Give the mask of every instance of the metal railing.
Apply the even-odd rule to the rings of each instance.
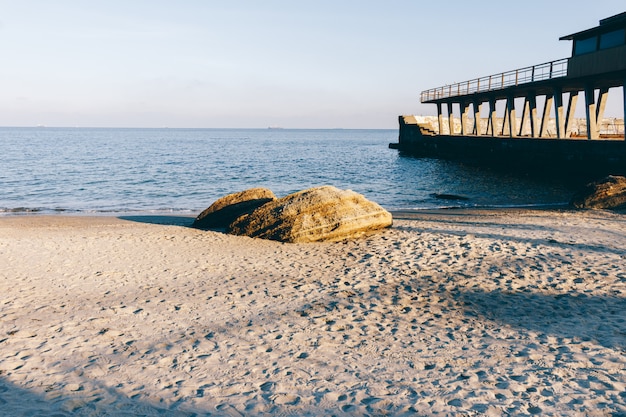
[[[509,87],[533,82],[562,77],[567,75],[567,68],[568,58],[564,58],[558,60],[510,71],[440,87],[423,91],[421,94],[421,103],[433,100],[466,95],[503,89]]]

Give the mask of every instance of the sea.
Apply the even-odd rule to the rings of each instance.
[[[330,185],[358,192],[389,210],[417,210],[447,208],[531,207],[565,205],[580,184],[565,178],[548,178],[520,173],[516,174],[432,158],[416,158],[389,148],[389,143],[397,142],[398,130],[318,129],[228,129],[0,127],[0,215],[49,214],[105,214],[142,213],[196,215],[222,196],[254,187],[268,187],[279,197],[311,187]]]

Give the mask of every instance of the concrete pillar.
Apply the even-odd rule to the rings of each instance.
[[[509,128],[509,113],[506,105],[505,104],[505,109],[503,117],[502,125],[500,130],[497,135],[503,136],[508,132]]]
[[[597,126],[597,114],[595,100],[595,89],[588,85],[585,89],[586,117],[587,127],[587,137],[589,140],[594,139],[598,139],[599,137]]]
[[[448,113],[449,135],[454,135],[454,122],[453,109],[453,105],[451,102],[447,103]]]
[[[536,134],[538,133],[537,128],[537,112],[536,97],[536,93],[532,92],[527,99],[529,99],[530,117],[531,137],[535,138],[539,136]]]
[[[488,119],[487,134],[491,134],[491,136],[495,136],[495,121],[497,116],[496,109],[496,102],[494,98],[490,97],[489,100],[489,112]]]
[[[573,129],[573,124],[575,115],[575,111],[577,103],[579,92],[571,92],[569,97],[566,115],[565,128],[565,132],[563,136],[568,137],[569,132]]]
[[[443,132],[443,120],[442,107],[441,103],[438,102],[436,105],[437,105],[438,118],[438,122],[439,134],[442,134]]]
[[[536,97],[535,92],[532,91],[527,94],[524,101],[524,105],[522,113],[521,122],[519,129],[519,137],[529,133],[532,138],[537,137],[536,132]],[[527,123],[529,124],[530,128],[530,132],[528,132],[524,129]]]
[[[516,121],[515,105],[513,96],[509,96],[506,101],[506,105],[505,122],[503,126],[503,135],[506,135],[510,137],[514,137],[517,132]]]
[[[546,137],[547,135],[548,126],[551,109],[553,105],[553,95],[547,95],[544,107],[539,135],[539,137]]]
[[[556,133],[556,137],[559,138],[565,137],[565,121],[563,113],[563,104],[562,91],[560,87],[555,87],[554,92],[555,119]]]
[[[461,101],[459,104],[460,108],[461,116],[461,135],[467,135],[471,133],[469,129],[468,115],[469,111],[469,104],[470,103]]]
[[[624,140],[626,140],[626,80],[625,78],[622,85],[623,95],[623,101],[624,117],[623,121],[624,121],[623,129],[624,133]]]
[[[473,133],[478,136],[482,135],[481,127],[480,112],[481,103],[477,102],[479,101],[474,101],[473,105],[474,111],[474,122]]]
[[[524,128],[529,117],[529,104],[528,97],[525,97],[523,106],[521,119],[519,129],[518,136],[524,136],[526,132]]]
[[[519,131],[519,136],[523,136],[529,133],[531,137],[536,137],[536,131],[535,127],[536,123],[536,99],[535,92],[529,92],[525,98],[524,103]],[[529,124],[530,128],[530,132],[524,129],[527,123]]]

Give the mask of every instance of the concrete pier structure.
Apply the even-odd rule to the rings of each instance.
[[[624,159],[616,165],[623,166],[626,174],[626,146],[623,123],[626,115],[626,12],[601,20],[599,26],[559,38],[572,42],[572,57],[566,58],[427,90],[421,93],[421,102],[435,104],[437,109],[437,127],[438,133],[429,134],[427,129],[417,128],[413,130],[401,118],[400,141],[394,148],[423,150],[424,143],[439,139],[441,142],[430,147],[431,151],[455,145],[441,133],[447,130],[447,135],[453,138],[482,139],[529,139],[526,143],[538,152],[542,145],[533,142],[544,142],[548,139],[563,141],[556,147],[552,147],[550,152],[558,160],[555,149],[560,149],[566,154],[565,159],[573,157],[564,149],[582,147],[568,143],[582,139],[595,143],[607,141],[620,142],[620,145],[599,146],[586,146],[584,152],[594,153],[594,148],[611,149],[615,156],[598,151],[603,157],[593,159],[601,165],[601,158]],[[620,89],[625,106],[620,130],[615,132],[602,132],[601,125],[609,93]],[[580,96],[584,96],[584,110],[586,122],[584,132],[574,128],[575,111]],[[583,154],[576,158],[579,163],[584,163],[585,159]],[[513,146],[519,154],[522,142]],[[460,120],[460,129],[455,129],[455,119]],[[495,122],[498,118],[504,121],[497,126]],[[425,141],[421,138],[425,136],[434,136]],[[522,153],[532,158],[526,151]]]

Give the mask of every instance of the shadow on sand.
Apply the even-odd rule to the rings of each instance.
[[[453,296],[463,305],[467,315],[478,317],[538,333],[540,337],[547,336],[574,339],[596,343],[607,348],[626,350],[626,299],[622,297],[602,296],[590,296],[579,293],[558,294],[514,293],[495,291],[489,292],[473,290],[469,291],[461,291]]]
[[[127,215],[117,217],[122,220],[130,221],[134,222],[151,224],[160,225],[168,225],[177,226],[190,227],[194,221],[195,217],[179,216],[155,215]]]
[[[488,209],[482,210],[451,209],[445,210],[393,211],[393,220],[406,220],[417,221],[422,220],[429,223],[430,227],[419,223],[415,225],[394,225],[395,228],[411,232],[442,234],[457,236],[464,236],[468,233],[475,237],[498,241],[557,247],[572,247],[602,253],[611,253],[623,255],[623,248],[596,244],[590,244],[583,240],[576,241],[571,238],[562,241],[558,241],[552,237],[562,232],[559,228],[549,224],[543,225],[498,221],[488,214],[492,211]],[[626,239],[626,234],[618,230],[605,229],[602,233],[615,241],[620,241]],[[519,236],[513,236],[508,234],[495,232],[500,230],[515,231],[519,232]],[[541,232],[543,237],[530,237],[527,232]],[[612,218],[612,222],[626,222],[626,218]],[[459,226],[467,226],[471,228],[470,232]],[[587,218],[594,218],[589,214]]]
[[[0,416],[17,416],[60,417],[102,415],[103,416],[163,416],[186,417],[205,415],[212,415],[208,412],[201,414],[176,410],[160,408],[146,402],[128,397],[111,388],[103,388],[96,393],[92,392],[86,393],[80,389],[72,393],[68,392],[60,395],[61,386],[52,385],[44,388],[45,394],[41,394],[20,387],[0,377]]]

